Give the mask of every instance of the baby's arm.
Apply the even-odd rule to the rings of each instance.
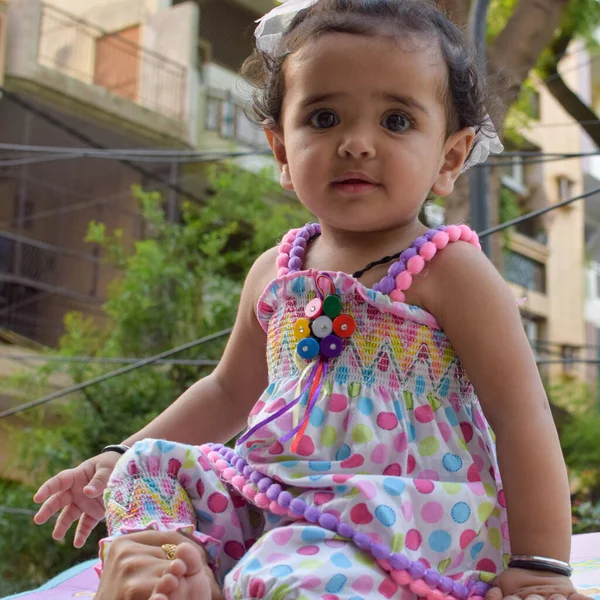
[[[543,386],[520,317],[516,301],[506,284],[485,256],[466,243],[450,246],[432,262],[428,275],[417,282],[408,298],[433,313],[444,330],[473,383],[485,414],[496,435],[498,459],[506,497],[512,554],[536,555],[568,562],[570,555],[571,526],[569,489],[566,470],[557,433]]]
[[[276,248],[264,254],[256,261],[247,278],[242,295],[235,325],[222,359],[212,374],[193,385],[165,411],[140,431],[122,442],[129,446],[145,438],[165,439],[195,445],[207,442],[226,442],[244,428],[249,411],[267,386],[266,347],[266,335],[258,323],[255,313],[257,301],[264,288],[275,275]],[[34,519],[37,524],[45,523],[56,512],[61,511],[53,532],[54,539],[62,539],[74,521],[79,520],[74,542],[77,547],[82,546],[92,530],[104,515],[102,496],[119,456],[117,453],[109,452],[92,457],[77,467],[63,471],[51,478],[41,486],[34,498],[36,502],[43,503]]]
[[[248,414],[268,384],[266,360],[266,336],[255,315],[255,309],[258,299],[264,288],[275,275],[274,268],[275,263],[274,250],[270,250],[257,259],[247,277],[242,294],[234,328],[222,358],[213,372],[190,387],[168,408],[144,428],[123,442],[127,447],[142,439],[157,438],[197,445],[208,442],[226,443],[245,427]]]

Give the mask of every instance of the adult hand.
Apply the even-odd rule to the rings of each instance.
[[[165,544],[181,544],[183,536],[177,532],[149,530],[120,536],[111,542],[107,558],[104,564],[99,588],[94,600],[148,600],[154,591],[156,584],[166,572],[169,567],[170,562],[161,546]]]

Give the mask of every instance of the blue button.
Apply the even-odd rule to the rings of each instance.
[[[300,357],[306,360],[314,359],[319,353],[320,347],[319,343],[316,339],[312,338],[306,338],[298,342],[297,348],[297,352]]]

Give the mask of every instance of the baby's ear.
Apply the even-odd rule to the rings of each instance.
[[[283,188],[290,191],[294,191],[294,188],[289,168],[285,146],[284,137],[282,131],[276,126],[265,125],[264,130],[268,143],[271,148],[280,173],[280,183]]]
[[[461,172],[464,163],[468,157],[475,138],[475,132],[473,128],[468,127],[451,134],[445,144],[443,161],[437,177],[432,187],[432,192],[438,196],[448,196],[454,189],[454,185]]]

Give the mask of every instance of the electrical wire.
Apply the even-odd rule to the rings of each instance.
[[[92,207],[97,206],[102,206],[118,200],[124,196],[131,197],[131,190],[121,190],[110,195],[67,206],[37,212],[20,220],[21,223],[28,223],[39,219],[52,217],[58,215],[70,213]],[[17,225],[19,220],[14,218],[0,222],[0,227],[11,227]],[[181,184],[198,177],[197,173],[189,173],[179,178]],[[120,207],[119,212],[137,217],[141,215],[132,211],[126,212]],[[61,193],[63,190],[54,189],[57,193]]]
[[[267,154],[271,154],[271,150],[265,149],[237,152],[154,149],[142,149],[132,148],[128,149],[106,148],[101,149],[69,147],[0,143],[0,150],[6,150],[16,152],[26,152],[39,154],[72,155],[78,158],[88,158],[113,159],[117,160],[130,159],[138,161],[149,160],[153,162],[169,162],[188,159],[219,159],[234,158]]]
[[[597,187],[584,193],[544,208],[540,209],[485,230],[478,234],[480,238],[485,237],[521,223],[552,211],[553,210],[566,206],[574,202],[594,195],[600,192],[600,187]]]
[[[27,362],[31,361],[36,362],[77,363],[102,364],[134,364],[145,359],[138,357],[105,357],[83,356],[66,356],[35,354],[20,354],[0,353],[0,359],[6,359]],[[216,360],[194,359],[165,359],[156,361],[152,364],[165,365],[213,366],[215,366],[221,361]]]
[[[52,393],[37,400],[22,404],[0,412],[0,419],[15,415],[27,410],[47,403],[51,401],[71,394],[82,390],[93,385],[98,384],[110,379],[133,371],[146,366],[173,355],[225,336],[227,336],[231,333],[232,327],[221,331],[187,343],[174,348],[136,362],[132,364],[69,387]]]
[[[99,150],[65,147],[35,146],[15,144],[0,144],[0,149],[31,153],[50,154],[42,159],[33,157],[21,160],[17,159],[0,160],[0,168],[7,168],[24,164],[32,164],[57,160],[94,159],[123,161],[124,160],[133,160],[140,162],[167,164],[205,163],[231,159],[271,155],[271,150],[262,150],[238,152],[172,152],[164,150],[111,149]],[[499,155],[491,155],[486,163],[476,165],[476,167],[493,166],[509,166],[515,164],[515,161],[506,161],[506,157],[517,157],[522,158],[520,164],[536,164],[542,162],[551,162],[574,158],[600,156],[600,150],[594,151],[575,153],[545,152],[526,151],[518,152],[505,152]],[[546,126],[560,126],[563,124],[539,124]],[[600,124],[599,120],[588,123]],[[565,123],[570,126],[578,123]]]

